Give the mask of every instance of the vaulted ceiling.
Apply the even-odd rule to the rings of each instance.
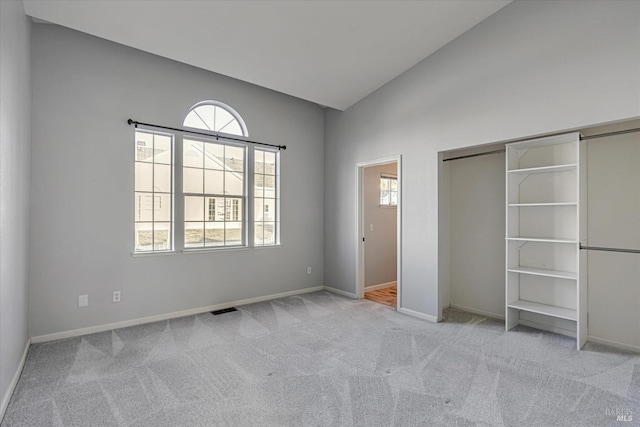
[[[339,110],[346,109],[508,4],[511,0],[354,1],[222,1],[156,0],[24,0],[26,14],[38,20],[53,23],[281,92]]]

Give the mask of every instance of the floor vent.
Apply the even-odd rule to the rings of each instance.
[[[212,311],[211,314],[216,315],[218,315],[226,313],[238,311],[235,307],[231,307],[229,308],[218,310]]]

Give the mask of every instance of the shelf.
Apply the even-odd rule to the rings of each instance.
[[[508,304],[506,307],[534,313],[540,314],[573,321],[577,321],[577,314],[576,310],[543,304],[522,300],[518,300]]]
[[[528,267],[516,266],[517,267],[508,268],[508,271],[511,272],[525,274],[540,276],[566,279],[575,280],[577,279],[577,273],[565,271],[544,269]]]
[[[553,202],[549,203],[511,203],[507,205],[510,207],[537,207],[552,206],[577,206],[577,202]]]
[[[509,170],[506,172],[513,174],[524,174],[547,173],[554,172],[573,171],[577,171],[577,164],[566,164],[564,165],[559,165],[539,167],[519,169]]]
[[[577,244],[578,242],[577,240],[567,239],[545,238],[529,237],[519,236],[517,237],[507,237],[506,240],[511,241],[539,242],[556,243],[560,243]]]

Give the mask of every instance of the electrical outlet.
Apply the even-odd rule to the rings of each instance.
[[[374,231],[374,224],[370,224],[369,231],[372,232]]]
[[[121,300],[121,292],[119,291],[113,291],[113,301],[114,303],[122,301]]]
[[[311,267],[307,267],[307,273],[308,275],[312,274],[312,269]]]
[[[88,306],[89,302],[88,299],[88,295],[79,295],[78,300],[78,306],[80,307],[84,307]]]

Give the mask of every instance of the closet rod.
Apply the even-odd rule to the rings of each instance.
[[[587,140],[606,137],[619,135],[637,132],[640,132],[640,128],[635,128],[631,129],[618,131],[580,137],[580,140]],[[496,150],[480,153],[467,155],[444,159],[443,158],[443,162],[467,158],[482,156],[492,154],[502,153],[505,152],[505,149]],[[511,142],[518,142],[525,141],[532,138],[523,139],[514,141]]]
[[[600,247],[586,246],[580,245],[580,249],[583,250],[589,250],[604,251],[613,252],[634,253],[640,253],[640,250],[636,249],[613,248],[604,247]]]
[[[187,134],[197,135],[201,135],[216,138],[216,140],[220,139],[234,141],[238,141],[258,145],[271,147],[276,148],[279,150],[286,150],[287,147],[284,145],[277,145],[254,141],[238,138],[227,136],[223,134],[217,133],[211,133],[195,131],[184,129],[165,126],[146,123],[140,122],[130,119],[126,122],[130,125],[134,125],[136,128],[140,125],[149,127],[180,132]]]
[[[580,140],[586,140],[600,138],[625,134],[629,133],[640,132],[640,128],[633,128],[633,129],[611,132],[593,135],[587,136],[582,136],[581,135]]]
[[[443,162],[467,158],[469,158],[487,155],[501,153],[503,153],[507,150],[503,149],[498,149],[500,150],[496,150],[480,153],[461,156],[445,159],[443,159]]]

